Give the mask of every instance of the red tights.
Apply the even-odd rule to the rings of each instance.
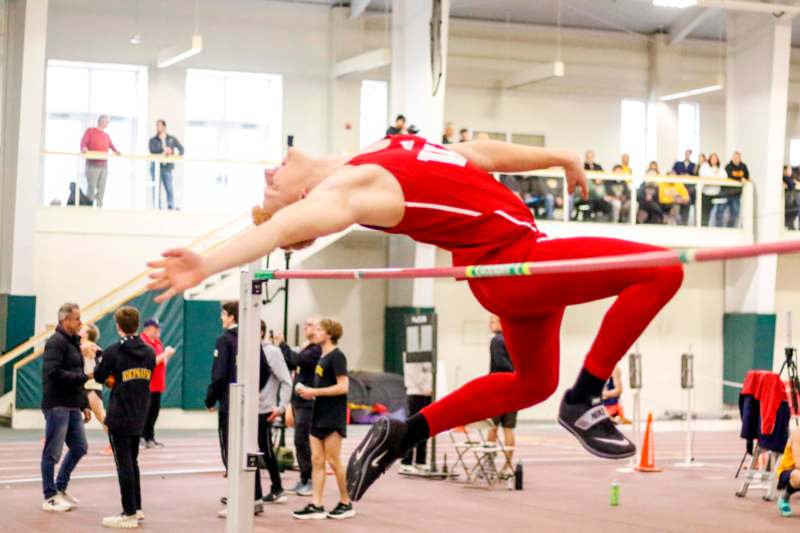
[[[583,274],[550,274],[519,278],[493,278],[470,280],[470,289],[486,309],[500,317],[505,340],[515,368],[514,373],[494,373],[476,379],[422,410],[432,435],[457,426],[535,405],[549,397],[558,385],[560,327],[565,307],[615,296],[615,300],[604,316],[596,337],[584,361],[584,368],[594,376],[604,379],[610,375],[618,362],[655,316],[679,289],[683,278],[682,265],[625,269]],[[648,252],[662,249],[654,246],[607,238],[566,238],[562,239],[544,239],[534,243],[522,243],[492,257],[491,263],[574,259]]]

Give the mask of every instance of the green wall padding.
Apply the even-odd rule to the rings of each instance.
[[[222,326],[219,319],[221,303],[217,301],[195,301],[185,301],[184,308],[184,365],[182,390],[183,394],[182,403],[184,409],[205,409],[204,401],[208,384],[210,380],[216,338],[222,334]]]
[[[403,360],[402,355],[405,333],[404,317],[410,314],[430,313],[435,310],[430,307],[397,306],[399,307],[385,307],[384,366],[384,371],[403,375]]]
[[[162,340],[165,346],[172,345],[176,350],[176,354],[170,361],[167,371],[166,389],[162,403],[163,407],[181,407],[182,400],[183,368],[183,305],[184,299],[179,296],[157,305],[153,300],[155,293],[147,292],[131,300],[128,304],[138,309],[142,322],[148,318],[155,317],[162,323]],[[17,378],[16,405],[18,409],[39,408],[42,396],[41,383],[41,357],[18,370]],[[98,344],[105,348],[119,339],[112,312],[95,323],[101,334]],[[108,390],[106,389],[103,393],[107,400]]]
[[[172,345],[177,351],[167,366],[166,387],[161,406],[168,408],[205,409],[204,398],[210,378],[215,340],[223,332],[219,318],[221,302],[217,301],[188,301],[180,297],[173,298],[162,304],[153,303],[153,293],[146,293],[127,303],[139,310],[142,322],[151,317],[157,318],[162,326],[162,340],[165,346]],[[42,360],[39,358],[18,370],[16,397],[16,406],[20,409],[36,409],[40,407],[42,394],[41,381]],[[106,347],[118,339],[113,313],[104,317],[96,323],[101,335],[99,345]],[[103,393],[108,400],[108,388]]]
[[[35,314],[36,300],[35,296],[9,295],[3,293],[0,297],[0,353],[6,353],[34,335],[35,331]],[[8,362],[0,371],[0,396],[10,391],[13,385],[13,364],[20,359],[28,355],[32,351],[27,351],[18,357]]]
[[[776,315],[772,314],[738,313],[725,313],[723,321],[724,363],[723,380],[742,383],[747,372],[752,369],[759,369],[772,370],[776,320]],[[724,385],[723,390],[723,403],[728,404],[738,404],[740,388]]]

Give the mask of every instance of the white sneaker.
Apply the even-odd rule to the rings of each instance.
[[[139,521],[143,521],[145,518],[145,516],[142,510],[140,508],[136,513],[136,519]]]
[[[254,515],[259,515],[263,513],[263,505],[260,500],[255,502],[254,503]],[[227,508],[220,510],[217,514],[218,518],[226,519],[228,515]]]
[[[72,495],[65,491],[58,491],[58,495],[61,499],[72,507],[76,507],[80,504],[80,500]]]
[[[422,475],[426,475],[430,473],[430,469],[429,465],[425,464],[415,464],[414,467],[417,473]]]
[[[413,475],[417,474],[417,471],[413,465],[400,464],[399,471],[400,474],[409,475]]]
[[[120,514],[102,518],[102,524],[104,527],[116,529],[131,529],[140,527],[136,514],[128,516],[129,515]]]
[[[49,512],[69,512],[72,508],[69,504],[57,496],[55,496],[48,499],[44,500],[42,507],[43,510]]]

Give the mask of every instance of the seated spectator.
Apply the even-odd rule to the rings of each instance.
[[[442,138],[442,145],[452,144],[454,142],[455,134],[455,127],[452,122],[448,122],[445,127]]]
[[[682,212],[682,207],[690,205],[690,195],[686,186],[682,183],[659,182],[658,187],[658,200],[664,214],[664,223],[671,225],[680,225],[684,223]]]
[[[662,223],[663,217],[663,213],[660,205],[658,201],[658,184],[650,182],[643,182],[639,187],[637,193],[638,208],[637,215],[637,223],[658,224]],[[649,170],[646,174],[651,176],[657,175],[657,171]]]
[[[653,160],[649,163],[646,173],[646,174],[651,175],[660,175],[660,172],[657,161]]]
[[[608,180],[605,182],[606,200],[612,205],[612,222],[627,222],[629,218],[630,206],[630,190],[626,181],[612,181]],[[622,169],[620,165],[615,165],[611,171],[615,174],[623,174]]]
[[[717,222],[718,217],[719,205],[724,207],[728,200],[721,193],[721,186],[717,185],[705,185],[702,189],[703,198],[702,205],[702,225],[720,226]],[[723,179],[727,178],[726,171],[721,166],[718,155],[713,151],[709,156],[707,161],[700,168],[699,173],[700,177]]]
[[[574,220],[589,220],[601,222],[606,221],[612,221],[612,217],[614,210],[612,204],[607,200],[606,189],[606,185],[604,180],[598,178],[589,180],[588,185],[588,199],[584,200],[577,190],[573,195],[573,212],[571,218]]]
[[[621,168],[621,172],[627,174],[632,174],[632,170],[630,166],[630,158],[629,154],[622,154],[621,158],[621,162],[619,165]]]
[[[778,478],[778,482],[777,489],[785,492],[778,500],[778,509],[781,516],[788,517],[792,515],[792,512],[789,500],[792,494],[800,492],[800,466],[797,461],[800,457],[800,429],[794,428],[789,438],[780,463],[778,465],[776,474]]]
[[[717,214],[717,221],[719,226],[723,224],[724,211],[728,210],[729,214],[727,222],[727,227],[738,227],[739,223],[739,215],[742,190],[739,188],[723,188],[722,193],[729,199],[725,210],[720,209]],[[750,181],[749,170],[746,164],[742,161],[740,152],[735,151],[730,162],[726,165],[725,170],[728,178],[737,180],[741,182]]]
[[[391,135],[406,134],[406,118],[401,113],[396,117],[394,125],[389,127],[386,131],[386,135]]]
[[[784,165],[783,176],[783,184],[785,204],[785,224],[786,228],[791,230],[795,229],[795,220],[798,219],[798,213],[800,210],[800,178],[792,167],[788,165]]]
[[[591,150],[587,150],[585,154],[584,169],[588,171],[602,171],[603,169],[601,165],[595,162],[595,153]]]
[[[677,175],[693,175],[696,173],[697,165],[691,161],[692,149],[686,149],[684,155],[684,159],[681,161],[676,161],[672,168],[672,172]]]
[[[458,142],[460,143],[464,142],[468,142],[472,140],[471,134],[467,128],[463,128],[459,130],[459,137]]]
[[[534,213],[537,218],[544,218],[548,220],[552,220],[554,216],[554,211],[556,207],[563,207],[563,203],[562,192],[559,180],[551,177],[533,176],[527,179],[528,190],[522,193],[523,200]],[[544,209],[544,215],[540,214]]]
[[[623,390],[621,370],[617,365],[613,371],[612,375],[608,379],[602,392],[602,397],[603,405],[609,417],[617,424],[631,424],[630,420],[625,418],[623,409],[620,401]]]

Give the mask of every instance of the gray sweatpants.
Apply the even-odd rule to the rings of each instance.
[[[87,190],[87,196],[91,201],[96,202],[96,207],[102,207],[105,189],[108,173],[108,167],[104,165],[103,166],[90,164],[87,163],[86,168]]]

